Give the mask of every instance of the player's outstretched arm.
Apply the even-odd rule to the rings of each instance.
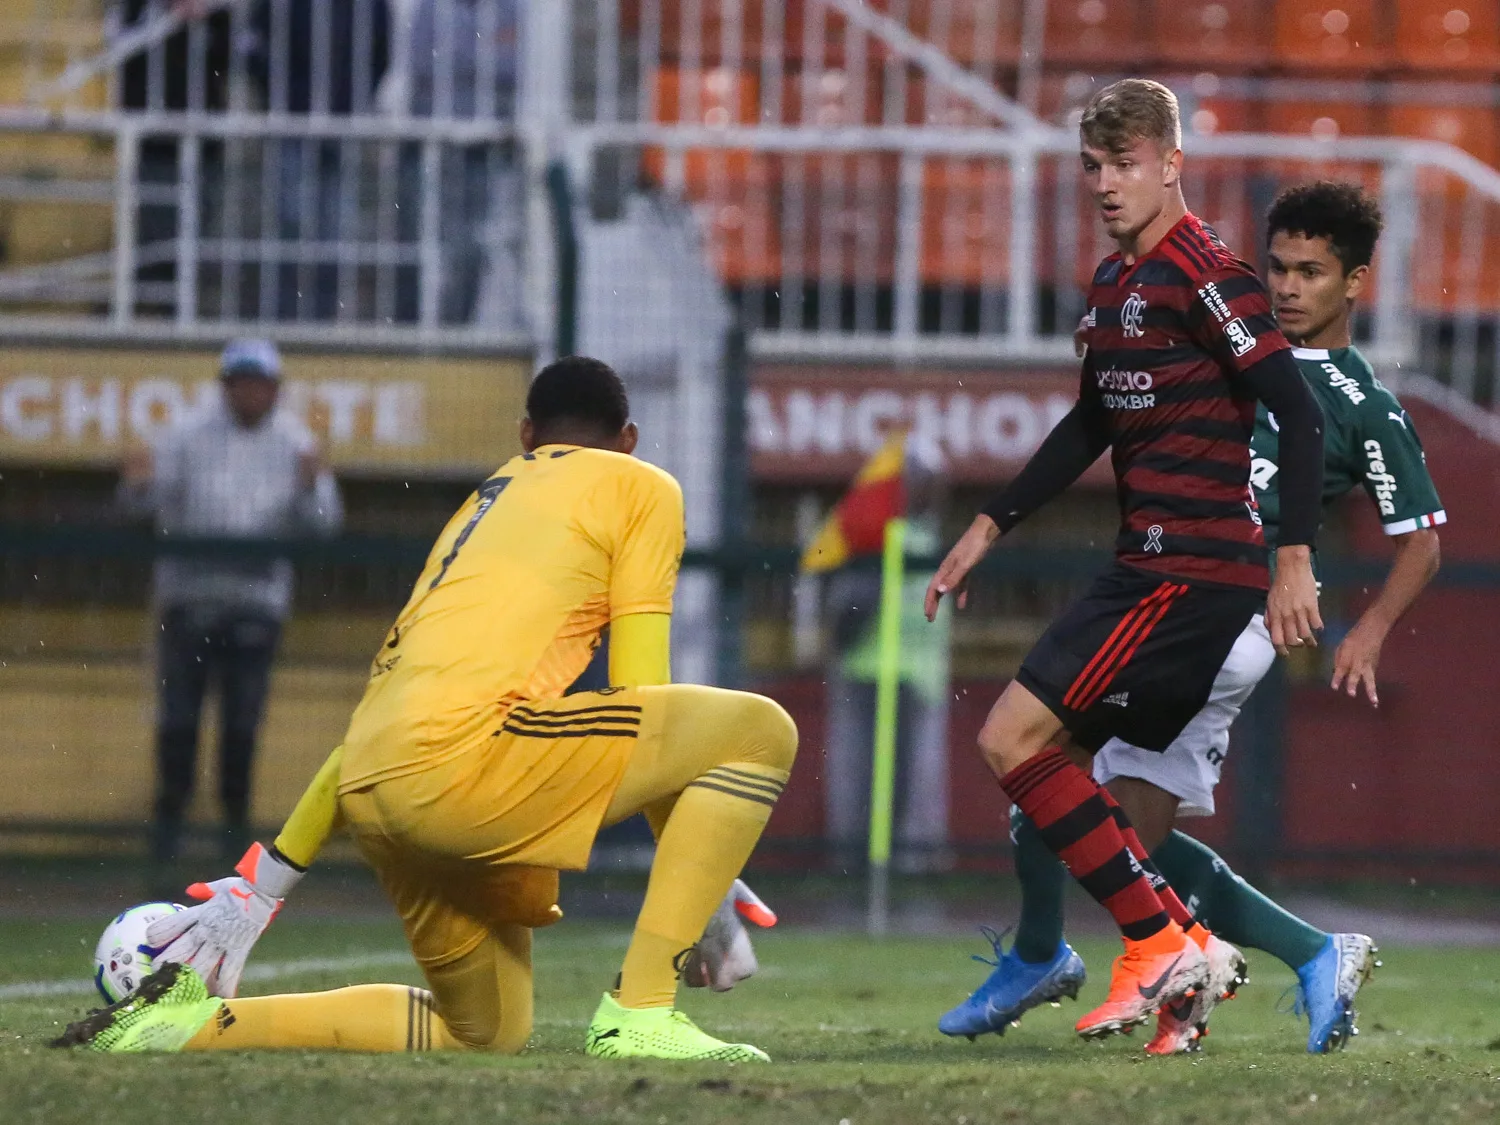
[[[1389,392],[1377,385],[1359,405],[1358,441],[1363,460],[1364,489],[1396,551],[1381,592],[1342,641],[1335,654],[1332,687],[1356,698],[1362,686],[1371,704],[1377,706],[1376,673],[1384,640],[1440,568],[1440,550],[1437,527],[1446,521],[1446,514],[1431,475],[1412,419]]]
[[[1071,411],[1060,420],[1018,475],[986,504],[965,533],[950,551],[928,584],[923,608],[929,621],[935,619],[941,598],[955,592],[960,609],[967,604],[967,576],[986,554],[993,542],[1076,481],[1110,445],[1109,426],[1092,383],[1091,364],[1084,362],[1080,398]]]
[[[1361,684],[1370,703],[1378,707],[1376,673],[1384,641],[1396,623],[1410,608],[1440,567],[1440,545],[1437,531],[1427,527],[1393,537],[1396,554],[1382,589],[1374,602],[1367,608],[1336,650],[1331,687],[1336,690],[1344,689],[1351,698],[1357,697]]]
[[[333,831],[337,816],[337,791],[342,748],[337,748],[328,758],[296,806],[271,849],[255,843],[237,865],[235,875],[187,888],[190,896],[203,900],[200,904],[157,921],[146,933],[149,944],[164,948],[157,960],[187,964],[197,971],[213,994],[233,998],[250,951]]]

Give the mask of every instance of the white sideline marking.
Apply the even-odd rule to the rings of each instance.
[[[403,949],[384,952],[326,958],[311,958],[247,966],[241,979],[248,982],[272,980],[309,973],[369,968],[412,963],[411,954]],[[90,979],[67,980],[29,981],[0,985],[0,1001],[58,996],[88,995],[96,991]]]

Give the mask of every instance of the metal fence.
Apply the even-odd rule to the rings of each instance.
[[[130,330],[141,322],[181,335],[224,333],[245,322],[360,341],[386,337],[498,344],[553,334],[556,284],[543,170],[554,153],[568,159],[598,218],[617,200],[645,192],[683,203],[694,214],[705,254],[739,304],[757,355],[1065,362],[1089,273],[1108,247],[1078,180],[1073,130],[1040,120],[996,87],[1001,78],[1029,65],[1019,6],[944,3],[879,6],[832,0],[786,5],[770,0],[625,0],[548,4],[495,0],[211,2],[191,21],[165,0],[110,5],[93,53],[79,31],[96,4],[48,6],[28,69],[34,109],[1,110],[0,203],[34,216],[0,278],[0,326],[64,333]],[[1493,397],[1500,284],[1484,264],[1500,246],[1500,175],[1445,143],[1350,136],[1333,123],[1298,136],[1238,133],[1221,100],[1244,90],[1182,86],[1190,124],[1185,185],[1190,204],[1247,258],[1257,257],[1264,209],[1281,185],[1318,175],[1353,176],[1380,194],[1388,219],[1374,301],[1360,318],[1360,335],[1379,364],[1424,369],[1479,403]],[[1021,36],[1020,56],[1000,58],[1001,31]]]
[[[0,272],[0,325],[21,333],[80,336],[163,327],[183,337],[227,335],[250,323],[280,325],[284,336],[374,344],[441,331],[449,344],[524,345],[529,339],[526,281],[539,273],[529,266],[527,224],[550,227],[539,177],[513,127],[492,123],[298,119],[276,120],[252,115],[124,114],[84,112],[57,119],[22,111],[0,116],[0,128],[18,142],[15,148],[72,140],[100,155],[92,176],[38,184],[27,180],[24,166],[0,182],[0,198],[31,206],[45,231],[34,260]],[[75,236],[93,233],[99,245],[75,254]],[[527,212],[540,207],[541,222]]]
[[[618,124],[587,129],[601,152],[636,145],[668,194],[692,200],[709,253],[740,299],[760,354],[1065,362],[1093,267],[1111,250],[1076,173],[1076,136],[1064,130],[984,131],[859,127],[835,130],[668,124]],[[1488,246],[1500,244],[1500,174],[1448,145],[1401,140],[1221,134],[1190,139],[1184,183],[1190,206],[1219,228],[1229,243],[1253,260],[1264,237],[1263,214],[1278,189],[1319,175],[1352,178],[1367,184],[1381,199],[1388,223],[1377,262],[1375,294],[1360,329],[1378,363],[1425,367],[1474,396],[1486,394],[1493,372],[1494,275],[1482,269]]]

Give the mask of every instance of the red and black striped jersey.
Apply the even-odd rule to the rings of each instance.
[[[1256,398],[1241,374],[1288,345],[1274,321],[1264,288],[1251,266],[1233,256],[1210,228],[1189,213],[1150,251],[1128,267],[1118,253],[1102,261],[1090,286],[1085,332],[1089,350],[1082,374],[1079,405],[1106,418],[1122,520],[1115,551],[1122,562],[1180,578],[1262,588],[1267,586],[1267,552],[1249,481]]]

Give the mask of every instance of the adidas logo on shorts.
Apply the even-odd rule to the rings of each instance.
[[[1100,701],[1101,704],[1115,705],[1123,708],[1128,706],[1129,691],[1121,691],[1103,697]]]

